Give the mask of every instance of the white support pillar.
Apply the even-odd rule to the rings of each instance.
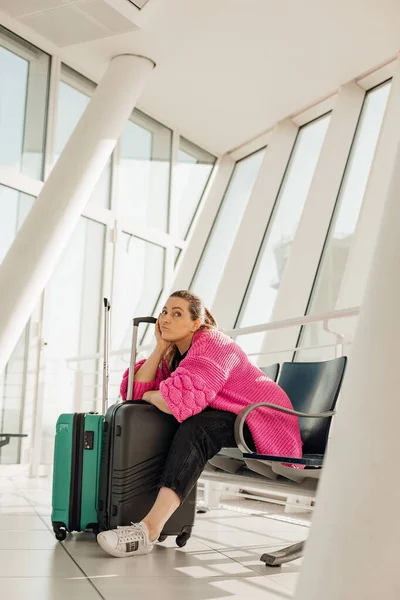
[[[112,60],[105,75],[44,186],[35,204],[16,237],[0,268],[1,309],[0,314],[0,373],[4,368],[15,345],[62,253],[94,188],[139,97],[147,78],[154,67],[154,63],[148,58],[132,55],[119,55]]]
[[[342,399],[318,491],[316,508],[296,596],[296,600],[356,600],[397,599],[399,595],[398,570],[398,557],[400,533],[400,522],[393,507],[400,505],[400,481],[398,477],[399,433],[398,410],[400,382],[400,372],[398,364],[400,290],[399,270],[400,258],[400,238],[398,230],[400,219],[400,145],[392,165],[391,181],[366,290],[364,305],[362,309],[344,386]]]
[[[272,315],[271,321],[283,320],[305,314],[306,309],[326,237],[339,192],[346,165],[356,130],[364,99],[365,93],[356,83],[352,82],[341,88],[335,102],[327,132],[294,241],[291,247],[288,262],[285,268]],[[265,334],[261,351],[263,354],[272,350],[282,350],[295,347],[300,329],[296,327],[277,331],[272,331]],[[293,352],[283,353],[278,351],[276,355],[268,355],[268,362],[291,360]]]
[[[268,224],[291,153],[297,136],[298,128],[291,120],[285,119],[276,126],[272,132],[270,140],[237,235],[216,294],[212,307],[213,313],[219,315],[219,325],[224,328],[233,327],[240,308],[241,303]]]

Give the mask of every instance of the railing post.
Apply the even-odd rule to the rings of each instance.
[[[75,373],[74,388],[74,404],[73,404],[75,412],[82,412],[83,398],[84,372],[79,368]]]

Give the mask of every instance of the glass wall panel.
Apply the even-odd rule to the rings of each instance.
[[[300,128],[291,157],[260,250],[259,255],[252,273],[237,321],[236,326],[248,326],[268,322],[271,317],[283,274],[308,193],[329,123],[330,115],[326,115]],[[247,352],[256,352],[259,348],[264,334],[256,334],[241,338],[237,340]]]
[[[135,225],[142,224],[165,231],[168,229],[170,175],[172,132],[161,124],[135,110],[125,127],[121,141],[121,152],[118,173],[118,199],[120,203],[123,216],[132,219]]]
[[[379,135],[390,90],[391,82],[389,81],[369,91],[366,95],[360,118],[334,211],[306,314],[315,314],[328,312],[335,309],[342,280],[358,220]],[[325,332],[320,324],[312,324],[303,329],[299,345],[305,347],[333,344],[334,338]],[[316,348],[297,353],[296,360],[319,360],[331,358],[335,355],[333,348]]]
[[[177,225],[177,235],[185,240],[198,208],[199,204],[215,163],[215,157],[191,143],[183,138],[180,138],[178,157],[178,161],[174,169],[173,186]]]
[[[73,372],[66,367],[64,360],[72,357],[95,354],[101,350],[103,277],[106,225],[81,217],[73,235],[57,266],[45,291],[45,338],[47,343],[45,361],[47,371],[45,377],[46,385],[43,415],[42,454],[42,464],[51,464],[55,422],[58,415],[63,412],[73,411],[74,384]],[[101,361],[93,359],[89,361],[82,361],[76,366],[83,372],[83,385],[81,410],[88,411],[97,409],[96,399],[101,396]]]
[[[45,138],[49,78],[50,68],[50,56],[25,41],[20,39],[14,34],[0,27],[0,164],[37,179],[43,179],[43,161]]]
[[[117,292],[118,314],[113,317],[117,320],[115,325],[119,324],[118,347],[130,347],[132,329],[131,320],[136,316],[148,316],[153,314],[160,296],[164,283],[165,248],[123,232],[118,260],[119,273],[123,273],[124,284],[120,286]],[[142,339],[144,331],[144,327],[140,336]]]
[[[91,95],[95,89],[95,85],[67,68],[63,66],[58,91],[58,101],[53,158],[53,163],[55,164],[89,103]],[[89,200],[98,206],[104,208],[110,208],[111,164],[111,158],[107,164]],[[81,89],[72,85],[74,82],[77,87],[81,82]]]
[[[25,390],[25,380],[27,361],[28,337],[29,324],[22,334],[15,348],[5,369],[0,375],[0,432],[22,433],[22,420]],[[34,202],[34,198],[10,188],[0,185],[0,264],[4,258],[17,232]],[[18,439],[14,439],[6,446],[0,449],[0,464],[14,464],[20,461],[20,447],[21,443]]]
[[[200,261],[191,284],[189,288],[202,297],[207,306],[211,307],[219,284],[242,219],[244,214],[260,168],[265,152],[265,148],[237,162],[236,165],[214,224],[201,257]]]

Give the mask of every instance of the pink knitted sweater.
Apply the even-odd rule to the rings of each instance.
[[[175,371],[170,374],[164,360],[159,368],[154,381],[145,383],[134,381],[133,400],[141,399],[144,393],[151,390],[159,390],[174,417],[180,422],[199,413],[207,407],[229,411],[237,414],[246,406],[253,403],[264,401],[285,407],[292,408],[291,402],[284,391],[250,362],[243,350],[231,339],[216,329],[202,329],[195,333],[190,349]],[[297,417],[263,407],[253,410],[246,420],[259,453],[278,456],[302,457],[302,444]],[[129,370],[124,373],[120,389],[122,398],[126,399]],[[140,368],[145,361],[141,361],[135,365],[135,373]]]

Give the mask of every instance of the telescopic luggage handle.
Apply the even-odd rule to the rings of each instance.
[[[107,409],[108,404],[109,380],[109,342],[110,320],[110,304],[107,298],[103,298],[104,308],[104,350],[103,373],[103,390],[102,409],[102,413],[105,414]]]
[[[157,319],[153,317],[138,317],[133,319],[133,329],[131,351],[131,355],[129,373],[127,395],[126,400],[132,400],[133,394],[134,372],[134,368],[136,361],[138,331],[139,324],[142,323],[155,324],[157,321]]]
[[[140,323],[144,323],[155,324],[157,321],[158,320],[154,317],[138,317],[133,319],[133,327],[138,327]]]

